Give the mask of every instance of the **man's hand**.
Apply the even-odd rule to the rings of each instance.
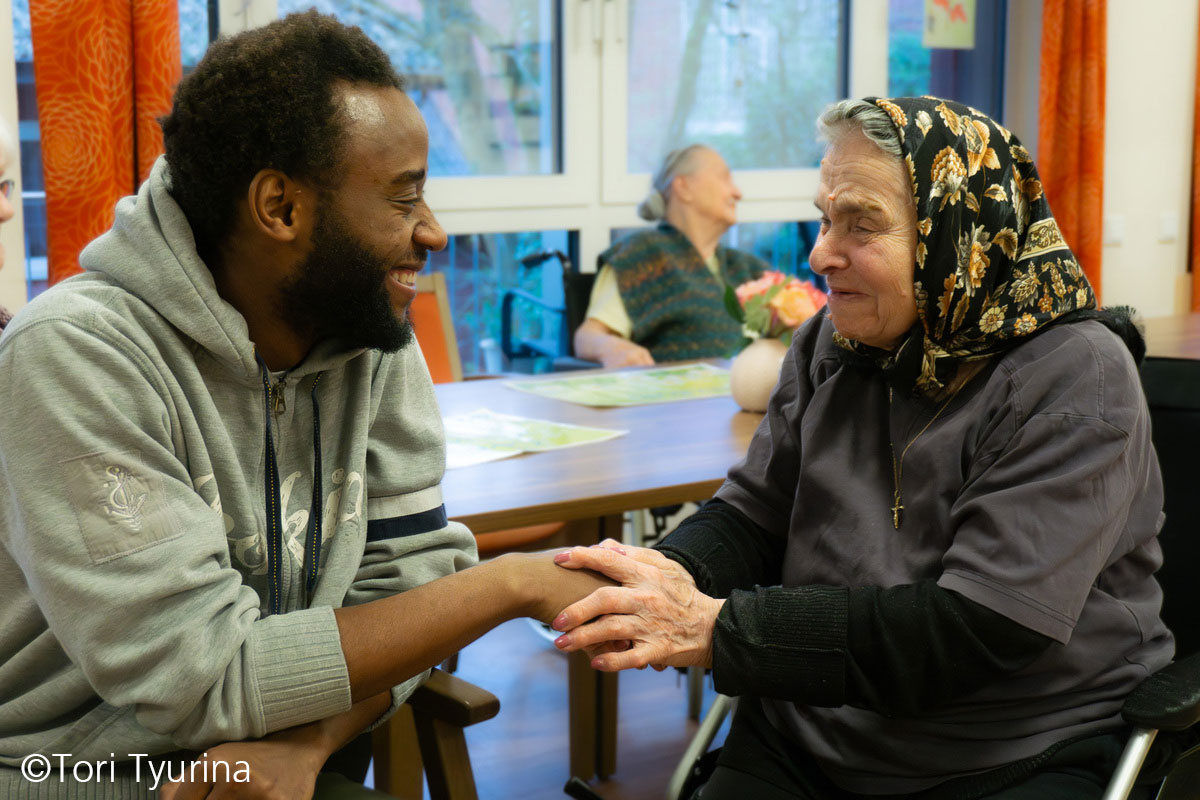
[[[503,565],[515,590],[526,596],[524,614],[548,624],[566,607],[586,597],[599,588],[616,586],[614,581],[588,570],[567,571],[556,565],[555,559],[559,554],[569,552],[565,549],[530,553],[516,553],[506,554],[496,559],[497,565]]]
[[[197,766],[192,774],[201,779],[208,778],[217,780],[190,782],[173,782],[160,789],[160,800],[221,800],[236,798],[260,800],[311,800],[317,776],[331,752],[327,742],[304,728],[279,731],[260,740],[227,743],[210,748],[199,760],[210,762],[206,768]],[[215,762],[225,762],[226,766]]]
[[[591,667],[608,672],[644,666],[711,666],[713,627],[724,602],[700,593],[688,571],[658,552],[644,548],[624,547],[610,540],[597,547],[577,547],[556,555],[555,561],[566,568],[595,570],[623,584],[619,587],[602,588],[564,610],[551,625],[565,634],[555,641],[560,649],[571,652],[585,648],[592,656]]]

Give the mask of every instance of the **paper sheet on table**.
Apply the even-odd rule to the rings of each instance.
[[[538,395],[594,407],[630,406],[730,395],[729,371],[708,364],[698,363],[644,370],[623,371],[550,379],[513,381],[506,383],[509,387]]]
[[[625,430],[594,428],[503,414],[484,409],[478,409],[469,413],[448,417],[443,420],[447,447],[447,470],[506,458],[525,452],[533,452],[570,447],[607,440],[626,434]]]

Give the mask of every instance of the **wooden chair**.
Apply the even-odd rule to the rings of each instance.
[[[490,719],[499,712],[500,702],[495,696],[485,690],[435,668],[428,682],[419,688],[389,721],[375,730],[372,737],[375,788],[402,800],[421,800],[423,796],[422,773],[426,775],[431,800],[478,800],[464,732],[465,727]]]

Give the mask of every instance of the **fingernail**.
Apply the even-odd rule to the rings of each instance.
[[[561,649],[563,649],[570,645],[570,640],[569,635],[565,634],[556,639],[554,642],[555,646]]]
[[[554,562],[559,564],[568,562],[570,559],[570,551],[564,551],[559,553],[554,556]]]
[[[619,546],[615,546],[611,548],[611,549],[620,554],[625,555],[626,553],[625,549]]]
[[[562,613],[552,621],[551,627],[557,630],[562,630],[566,626],[567,620],[566,614]]]

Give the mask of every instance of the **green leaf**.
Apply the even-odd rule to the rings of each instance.
[[[735,290],[731,285],[725,284],[724,301],[726,310],[734,319],[740,323],[744,323],[745,319],[745,315],[741,306],[737,299]]]

